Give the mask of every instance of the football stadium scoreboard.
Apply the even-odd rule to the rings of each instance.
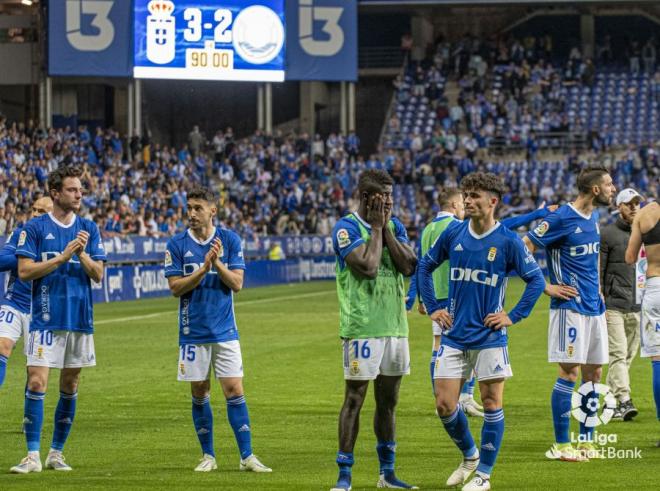
[[[134,0],[134,59],[133,74],[136,78],[244,81],[283,81],[285,77],[285,23],[284,0],[205,0]]]

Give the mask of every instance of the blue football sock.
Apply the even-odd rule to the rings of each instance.
[[[551,404],[555,437],[556,443],[561,444],[570,443],[570,438],[569,434],[570,426],[571,400],[573,389],[576,383],[558,378],[553,389],[551,399]]]
[[[213,437],[213,414],[210,402],[210,396],[200,398],[192,397],[192,416],[195,430],[202,448],[203,453],[215,457]]]
[[[433,350],[431,359],[430,364],[430,376],[432,387],[433,393],[435,396],[434,377],[434,373],[435,365],[437,354],[437,350]]]
[[[466,381],[463,385],[461,390],[461,394],[466,394],[473,395],[474,393],[475,379],[474,375],[471,379]]]
[[[51,447],[52,449],[62,451],[72,426],[75,415],[77,398],[77,392],[69,394],[60,391],[60,397],[55,412],[53,437]]]
[[[380,473],[390,472],[394,471],[395,462],[395,458],[396,444],[394,441],[378,441],[377,447],[376,447],[380,465]]]
[[[477,450],[472,436],[469,429],[467,418],[465,414],[458,406],[455,411],[449,416],[440,418],[446,431],[461,451],[466,458],[473,457],[477,452]]]
[[[353,453],[344,452],[338,451],[336,461],[339,468],[339,474],[336,487],[350,487],[351,482],[352,478],[352,467],[354,463],[354,458]]]
[[[584,423],[580,422],[579,425],[580,442],[593,442],[593,431],[594,431],[593,427],[587,427]],[[595,391],[592,391],[587,394],[586,398],[594,398],[598,399],[599,397]],[[587,416],[593,416],[593,412],[587,410]],[[586,382],[582,381],[582,385]]]
[[[38,452],[40,449],[40,442],[44,411],[44,403],[45,393],[27,390],[25,395],[24,416],[24,426],[28,450],[30,452]]]
[[[504,432],[504,416],[503,409],[493,410],[495,411],[484,410],[484,423],[482,429],[481,437],[480,462],[477,468],[477,472],[483,476],[489,477],[492,472],[501,444]]]
[[[3,384],[5,379],[6,374],[6,370],[8,358],[4,355],[0,355],[0,386],[1,388]]]
[[[658,419],[660,420],[660,361],[652,361],[653,369],[653,391],[656,408],[656,414]]]
[[[251,437],[251,429],[248,411],[244,396],[242,395],[227,399],[227,413],[229,422],[234,432],[242,460],[248,457],[252,454]]]

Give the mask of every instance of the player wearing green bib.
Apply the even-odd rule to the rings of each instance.
[[[409,373],[408,326],[404,301],[405,292],[404,277],[412,275],[416,265],[415,254],[409,243],[405,229],[399,220],[391,216],[393,181],[387,172],[380,170],[366,170],[360,176],[358,186],[360,202],[358,211],[349,214],[338,221],[333,230],[333,243],[336,256],[337,286],[340,309],[340,335],[343,345],[343,360],[345,384],[345,397],[339,420],[339,451],[337,457],[339,477],[333,491],[347,491],[351,489],[351,472],[354,461],[353,452],[358,432],[360,410],[364,401],[370,379],[374,381],[376,405],[374,428],[378,440],[377,451],[380,463],[378,488],[417,489],[396,478],[394,470],[395,456],[395,410],[402,376]]]

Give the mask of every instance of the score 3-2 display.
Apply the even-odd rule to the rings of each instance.
[[[285,66],[285,37],[284,0],[222,0],[201,2],[193,0],[135,0],[134,77],[139,78],[252,81],[283,81]]]

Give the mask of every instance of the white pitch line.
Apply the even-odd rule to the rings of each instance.
[[[283,296],[261,299],[235,302],[235,306],[239,307],[246,305],[251,305],[281,301],[294,300],[319,296],[328,294],[330,292],[324,291],[318,292],[297,295]],[[178,311],[167,311],[143,315],[96,321],[93,325],[101,325],[114,323],[127,322],[152,318],[167,315],[178,315]]]

